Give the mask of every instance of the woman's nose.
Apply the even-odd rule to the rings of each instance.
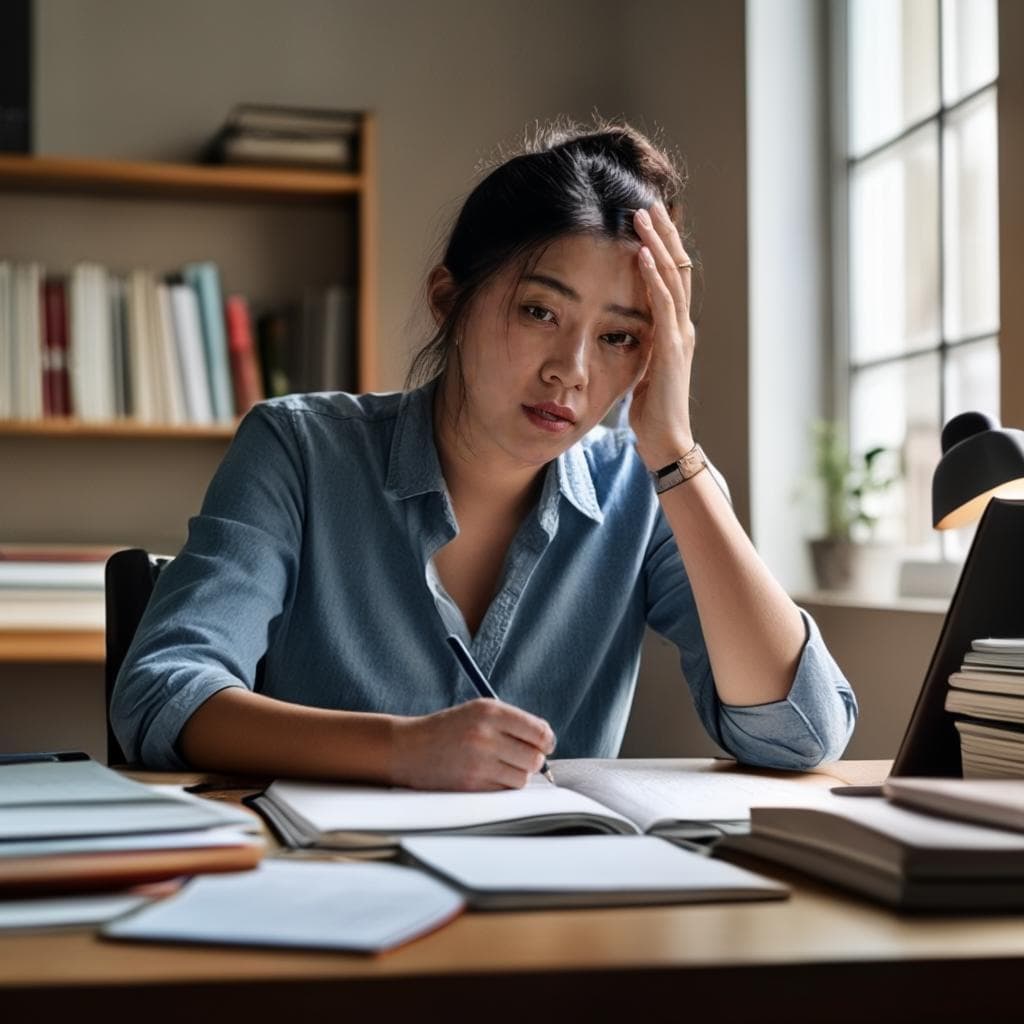
[[[563,338],[549,355],[542,370],[542,378],[549,383],[558,383],[567,388],[580,389],[585,386],[588,380],[587,359],[588,345],[585,336]]]

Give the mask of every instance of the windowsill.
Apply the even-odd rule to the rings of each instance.
[[[884,611],[893,611],[930,614],[944,616],[949,608],[950,598],[914,597],[888,597],[865,595],[850,591],[809,590],[791,595],[796,604]]]

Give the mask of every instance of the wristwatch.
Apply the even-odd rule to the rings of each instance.
[[[690,479],[707,467],[707,461],[703,449],[696,443],[690,450],[677,460],[654,472],[653,475],[656,493],[660,494]]]

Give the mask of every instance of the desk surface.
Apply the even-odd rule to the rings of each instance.
[[[784,872],[757,866],[794,886],[790,901],[625,909],[466,914],[438,932],[382,957],[106,943],[87,931],[0,934],[0,1003],[6,1011],[30,1010],[40,1018],[73,1011],[79,1020],[93,1008],[110,1020],[145,1011],[147,1021],[189,1015],[258,1019],[357,1008],[381,1014],[422,1014],[429,1003],[443,999],[451,1016],[481,1017],[472,1009],[487,1006],[486,1019],[562,1014],[635,1012],[646,1005],[722,1014],[723,1007],[756,1015],[756,1020],[963,1019],[965,1005],[975,1014],[984,1005],[991,1020],[1019,1001],[1019,968],[1024,954],[1024,915],[909,917]],[[852,782],[878,782],[886,773],[888,762],[847,762],[829,771]]]

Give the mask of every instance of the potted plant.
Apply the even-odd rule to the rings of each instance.
[[[818,421],[813,425],[815,468],[815,476],[820,488],[824,512],[824,535],[809,542],[817,588],[824,590],[867,589],[871,574],[865,566],[865,555],[878,518],[871,504],[900,478],[899,469],[893,467],[893,452],[883,447],[874,447],[858,457],[852,457],[843,427],[835,421]]]

